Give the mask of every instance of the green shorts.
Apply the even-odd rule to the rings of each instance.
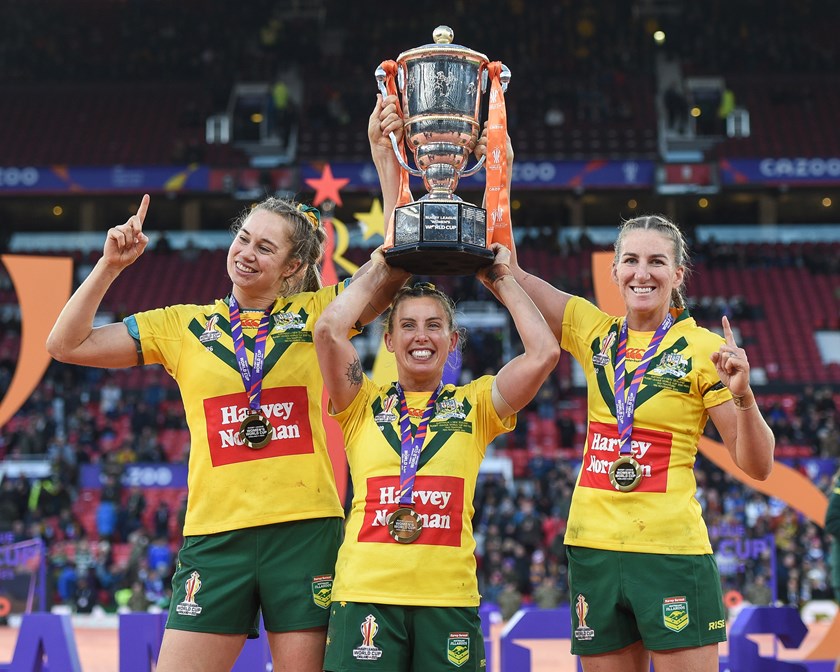
[[[344,522],[339,518],[322,518],[248,528],[216,534],[186,537],[178,556],[177,567],[172,580],[172,596],[166,628],[209,633],[246,634],[252,639],[259,634],[259,615],[261,610],[265,629],[270,632],[286,632],[327,626],[336,557]]]
[[[708,645],[726,640],[725,615],[719,573],[713,555],[666,555],[599,550],[567,545],[572,627],[572,653],[576,655],[592,655],[615,651],[641,640],[646,649],[659,651]]]
[[[485,672],[486,660],[480,619],[477,607],[435,607],[401,606],[366,603],[334,602],[331,609],[324,669],[330,672],[350,672],[358,670],[374,670],[378,672],[448,672],[458,671]]]

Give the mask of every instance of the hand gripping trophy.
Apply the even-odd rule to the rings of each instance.
[[[500,242],[509,246],[511,237],[507,184],[505,92],[510,79],[510,70],[499,62],[490,63],[485,55],[453,43],[454,34],[451,28],[440,25],[433,33],[434,43],[408,50],[400,54],[397,61],[385,61],[376,69],[376,78],[382,95],[398,94],[403,113],[405,143],[414,155],[415,169],[407,163],[405,150],[391,133],[391,142],[401,168],[400,195],[393,217],[386,227],[385,257],[391,264],[421,275],[469,275],[493,260],[490,243]],[[476,174],[484,165],[486,170],[485,208],[465,202],[454,193],[460,178]],[[488,90],[488,79],[490,84],[488,115],[488,144],[486,156],[467,169],[467,164],[480,136],[482,97]],[[409,175],[421,177],[428,193],[413,202],[408,187]]]

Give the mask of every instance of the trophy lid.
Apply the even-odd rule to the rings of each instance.
[[[432,34],[434,42],[419,47],[413,48],[401,53],[398,58],[398,62],[402,62],[410,58],[415,58],[421,56],[428,56],[434,54],[449,54],[460,57],[471,58],[483,63],[489,63],[488,57],[482,53],[468,48],[461,45],[453,44],[454,35],[454,31],[451,27],[444,25],[437,26]]]

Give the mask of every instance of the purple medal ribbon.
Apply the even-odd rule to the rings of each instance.
[[[441,381],[429,399],[415,433],[412,436],[412,427],[409,417],[407,404],[404,392],[400,384],[396,382],[396,388],[400,404],[401,452],[400,477],[400,506],[413,506],[412,493],[421,452],[430,420],[432,416],[437,398],[443,386]]]
[[[655,332],[639,365],[634,371],[630,386],[625,398],[625,381],[626,355],[628,336],[627,320],[622,321],[617,348],[615,370],[615,398],[616,414],[620,443],[619,456],[632,456],[632,429],[636,398],[639,386],[654,355],[660,343],[675,321],[670,311]]]
[[[229,306],[231,333],[233,339],[237,363],[249,400],[249,408],[257,413],[260,409],[260,401],[263,376],[263,368],[265,351],[270,322],[270,315],[273,305],[267,307],[260,322],[254,344],[254,363],[252,368],[249,364],[245,347],[238,303],[233,295],[231,295]]]

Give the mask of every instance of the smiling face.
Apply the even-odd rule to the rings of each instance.
[[[630,328],[646,331],[655,330],[665,317],[672,302],[673,290],[682,285],[685,268],[675,262],[675,243],[666,235],[654,229],[633,229],[623,233],[612,271],[612,279],[618,286],[625,304]]]
[[[389,330],[385,335],[386,348],[395,355],[399,381],[406,391],[432,391],[442,379],[444,367],[450,352],[454,351],[458,341],[458,334],[453,330],[450,318],[440,299],[431,296],[403,297],[396,306],[390,320]]]
[[[234,294],[241,306],[248,308],[263,308],[271,304],[279,294],[287,279],[299,270],[302,261],[290,257],[291,247],[290,238],[291,224],[283,217],[258,207],[252,211],[236,234],[227,254],[227,270],[234,286]]]

